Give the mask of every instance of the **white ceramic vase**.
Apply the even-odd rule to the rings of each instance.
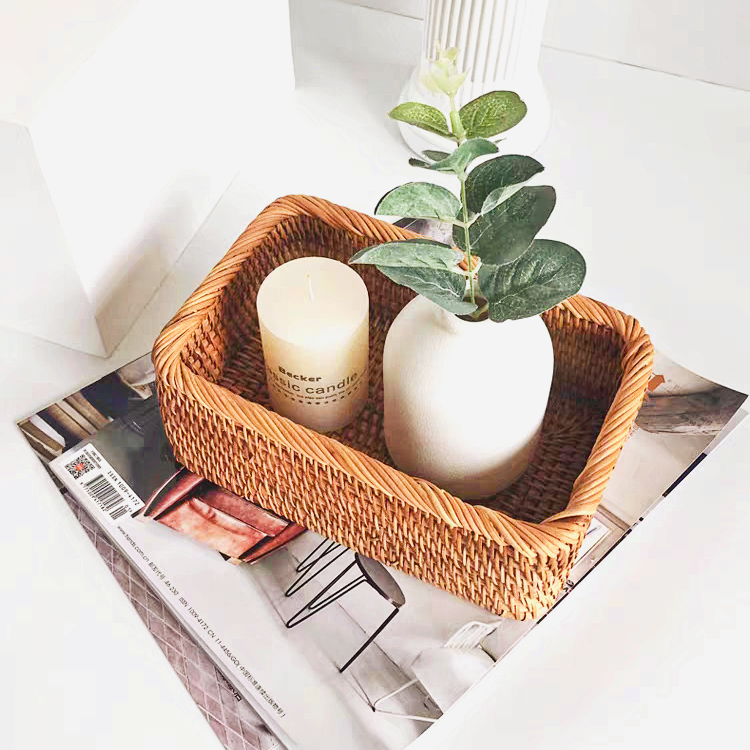
[[[549,127],[550,111],[547,96],[539,74],[538,67],[548,0],[428,0],[423,35],[421,60],[402,91],[401,101],[417,101],[434,106],[448,113],[446,96],[431,93],[420,83],[420,77],[426,70],[427,60],[434,57],[436,39],[446,48],[456,46],[460,51],[457,62],[460,70],[468,70],[468,76],[456,99],[458,107],[491,90],[509,90],[517,92],[528,106],[528,113],[520,123],[502,135],[503,140],[498,144],[501,153],[525,154],[534,152],[541,144]],[[403,123],[398,123],[402,136],[410,148],[418,154],[427,149],[446,150],[446,141],[439,136]]]
[[[388,449],[398,469],[425,479],[463,499],[489,498],[516,480],[527,468],[547,406],[553,371],[553,349],[548,331],[540,316],[497,324],[489,320],[471,322],[455,316],[420,295],[406,305],[394,321],[387,336],[383,355],[385,436]]]

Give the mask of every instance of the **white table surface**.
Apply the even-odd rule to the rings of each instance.
[[[406,163],[408,152],[383,114],[393,103],[419,48],[419,22],[328,0],[293,1],[299,87],[286,112],[274,113],[267,143],[249,145],[241,173],[116,353],[105,361],[8,331],[0,331],[1,371],[0,422],[5,498],[0,547],[0,747],[73,749],[218,748],[218,741],[15,427],[13,422],[147,351],[161,327],[264,204],[285,193],[313,193],[361,210],[370,210],[385,191],[403,181],[421,179]],[[748,663],[747,620],[750,615],[747,466],[750,426],[743,425],[538,628],[436,726],[417,741],[420,748],[477,746],[541,748],[695,747],[724,740],[736,747],[745,735],[744,672]],[[700,373],[746,392],[750,387],[748,328],[747,176],[750,171],[750,94],[558,51],[543,50],[542,69],[556,117],[540,156],[558,193],[558,206],[544,234],[576,245],[588,260],[589,274],[583,291],[639,316],[661,350]]]

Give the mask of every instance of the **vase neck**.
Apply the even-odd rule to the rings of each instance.
[[[433,303],[435,309],[434,313],[437,321],[441,328],[454,335],[469,336],[473,336],[482,335],[486,326],[493,323],[487,318],[478,321],[462,318]]]

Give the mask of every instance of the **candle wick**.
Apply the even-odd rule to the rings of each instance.
[[[315,303],[315,297],[312,284],[311,276],[308,274],[306,275],[308,286],[308,290],[311,302]]]

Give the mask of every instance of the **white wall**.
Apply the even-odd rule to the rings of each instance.
[[[750,90],[750,52],[747,47],[750,36],[750,3],[741,0],[631,0],[550,0],[544,42],[546,46],[609,59],[704,81]],[[424,17],[425,0],[344,0],[357,4],[415,17]]]
[[[544,43],[550,46],[628,63],[638,66],[743,89],[750,90],[750,3],[741,0],[645,0],[550,0]]]
[[[294,87],[287,0],[75,0],[61,4],[51,0],[1,0],[0,62],[14,74],[0,77],[0,123],[13,167],[0,176],[2,193],[23,195],[0,204],[0,257],[9,257],[12,273],[0,278],[0,324],[92,353],[109,354],[121,340],[250,153],[267,139]],[[90,305],[39,305],[37,300],[60,296],[64,284],[68,301],[83,291]],[[21,307],[10,301],[24,296],[38,305]],[[25,256],[17,255],[20,237],[28,249]],[[68,323],[51,320],[69,315]],[[70,264],[78,277],[71,281]]]
[[[346,2],[386,11],[415,18],[423,18],[425,14],[425,8],[428,0],[343,0]]]

